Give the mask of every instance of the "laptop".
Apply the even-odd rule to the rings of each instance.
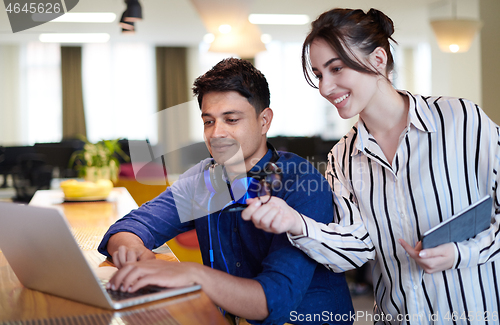
[[[0,248],[19,280],[25,287],[95,306],[103,308],[116,310],[186,293],[201,289],[199,285],[174,288],[148,287],[133,294],[114,292],[106,289],[103,282],[97,277],[96,270],[91,267],[77,243],[64,216],[59,209],[41,207],[37,207],[12,203],[0,202]]]

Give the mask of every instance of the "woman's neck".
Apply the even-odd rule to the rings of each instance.
[[[372,99],[370,103],[360,114],[360,118],[372,135],[380,135],[382,136],[397,133],[398,136],[403,131],[407,124],[408,110],[409,106],[408,97],[401,94],[388,83],[380,83],[380,90]]]
[[[360,115],[360,117],[371,134],[377,142],[390,165],[391,165],[399,145],[399,139],[401,134],[407,125],[409,106],[409,101],[407,96],[399,93],[390,85],[390,89],[382,89],[372,101],[369,107],[365,108]]]

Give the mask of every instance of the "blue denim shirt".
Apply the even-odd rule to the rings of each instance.
[[[104,237],[99,247],[100,252],[107,255],[106,246],[111,235],[123,231],[132,232],[142,239],[146,247],[150,249],[158,247],[178,234],[196,228],[204,265],[210,266],[210,246],[212,246],[214,258],[213,268],[227,272],[232,275],[256,280],[262,285],[267,301],[269,316],[263,321],[248,321],[254,324],[281,324],[287,322],[297,324],[352,324],[350,317],[354,312],[350,295],[343,273],[335,273],[318,264],[298,249],[293,247],[285,234],[275,235],[256,228],[253,223],[242,220],[240,212],[227,213],[213,212],[207,215],[209,200],[212,206],[219,200],[219,206],[224,206],[224,195],[213,195],[207,190],[203,174],[204,167],[210,164],[210,159],[206,159],[183,174],[181,178],[158,197],[136,209],[112,225]],[[333,219],[332,194],[328,183],[310,163],[295,154],[280,152],[277,164],[283,171],[281,188],[276,189],[272,194],[283,199],[292,207],[301,213],[323,223],[330,223]],[[251,170],[262,169],[272,156],[271,150]],[[186,220],[185,215],[193,215],[192,220]]]

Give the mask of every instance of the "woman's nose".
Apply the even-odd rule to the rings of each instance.
[[[320,81],[319,85],[319,89],[320,93],[323,97],[327,97],[335,90],[337,86],[334,79],[332,78],[324,78]]]

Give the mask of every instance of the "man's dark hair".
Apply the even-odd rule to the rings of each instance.
[[[258,116],[265,108],[270,107],[270,94],[268,84],[265,76],[248,61],[234,58],[229,58],[221,61],[203,75],[196,79],[192,88],[194,95],[198,97],[198,102],[201,110],[202,101],[204,95],[210,92],[216,92],[235,91],[247,99],[250,104],[254,107]]]

